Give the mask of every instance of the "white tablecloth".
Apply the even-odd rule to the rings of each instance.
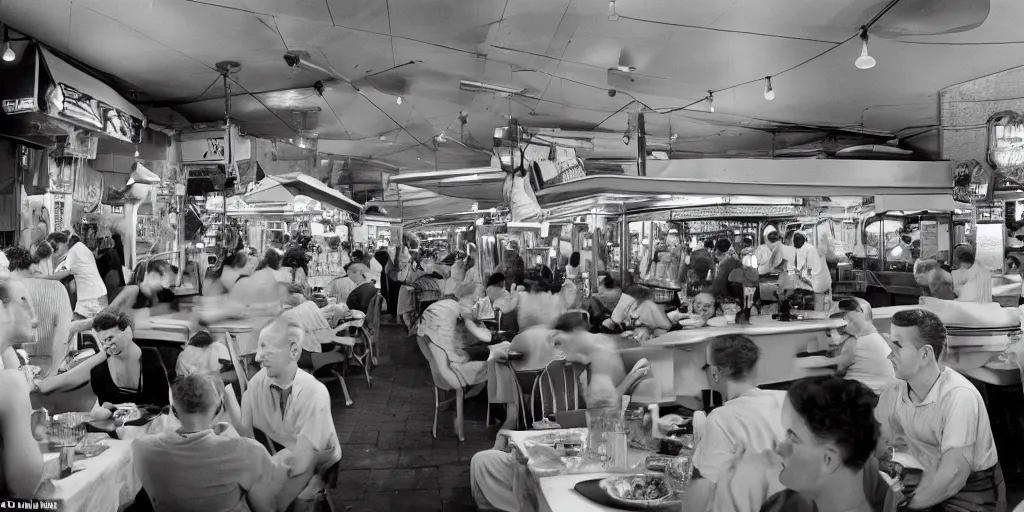
[[[577,493],[574,488],[577,483],[588,480],[603,478],[611,473],[595,473],[571,474],[538,478],[531,473],[532,478],[527,484],[526,493],[535,495],[538,512],[570,511],[575,512],[604,511],[616,510],[599,505]],[[586,429],[558,429],[542,431],[515,431],[507,432],[510,442],[525,455],[524,442],[528,438],[541,435],[579,430],[585,432]],[[627,452],[627,467],[633,467],[645,460],[649,453],[630,448]]]
[[[63,479],[45,481],[59,471],[58,454],[48,453],[44,455],[45,466],[44,475],[44,482],[37,493],[37,498],[51,500],[61,500],[63,504],[60,510],[64,512],[116,512],[133,503],[136,496],[142,489],[141,483],[136,474],[132,458],[131,445],[134,439],[148,432],[155,432],[168,426],[171,421],[167,416],[161,416],[145,427],[126,427],[122,439],[107,438],[101,442],[111,447],[99,455],[90,459],[76,459],[76,464],[83,464],[86,468]]]

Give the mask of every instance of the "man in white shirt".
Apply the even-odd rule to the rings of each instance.
[[[94,255],[84,244],[62,232],[55,232],[48,235],[48,240],[56,247],[54,255],[58,258],[66,256],[65,260],[54,273],[43,278],[58,281],[70,276],[74,276],[77,290],[77,300],[74,312],[80,318],[92,318],[108,305],[106,285],[99,273]]]
[[[297,368],[305,330],[301,326],[283,317],[277,317],[260,332],[255,360],[263,367],[250,381],[242,399],[240,429],[244,435],[251,436],[257,428],[274,444],[289,452],[289,480],[277,497],[278,510],[284,510],[305,489],[323,487],[318,475],[341,459],[341,449],[332,418],[330,396],[325,386],[308,373]]]
[[[872,321],[872,310],[870,304],[862,299],[850,298],[841,300],[831,318],[842,318],[847,322],[846,327],[828,330],[830,346],[842,346],[837,357],[811,357],[804,364],[810,367],[824,368],[835,365],[837,376],[863,383],[877,395],[894,382],[895,377],[892,365],[888,358],[890,350],[887,342],[877,331]]]
[[[952,273],[956,301],[968,302],[989,303],[993,302],[992,295],[992,284],[991,273],[982,265],[976,262],[974,252],[969,249],[964,249],[957,256],[958,268],[954,269]]]
[[[760,350],[749,337],[735,334],[713,337],[707,344],[705,370],[711,389],[722,394],[724,405],[712,411],[702,425],[695,425],[695,451],[693,457],[693,478],[684,499],[683,510],[707,510],[710,503],[713,511],[757,512],[766,498],[781,489],[777,473],[763,472],[761,482],[749,482],[751,488],[763,489],[759,496],[753,493],[740,499],[734,496],[718,498],[724,493],[734,493],[730,489],[717,487],[738,452],[759,453],[772,450],[776,441],[784,437],[781,414],[786,395],[784,391],[769,391],[756,388],[754,370],[760,356]]]
[[[941,363],[946,347],[947,330],[935,313],[920,309],[896,312],[891,319],[890,356],[898,380],[882,392],[875,413],[883,431],[878,450],[883,453],[890,445],[908,453],[923,466],[924,475],[905,507],[912,510],[1005,511],[1005,488],[985,403],[976,388],[964,377]]]

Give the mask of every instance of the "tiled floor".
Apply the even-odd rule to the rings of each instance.
[[[335,422],[343,451],[340,478],[333,495],[335,507],[340,511],[350,506],[354,512],[391,511],[476,511],[469,489],[469,461],[474,453],[492,447],[498,427],[486,428],[484,421],[486,410],[485,393],[465,402],[465,442],[459,443],[453,427],[454,409],[439,413],[436,441],[431,435],[434,401],[429,368],[412,338],[406,337],[404,329],[394,325],[382,325],[379,366],[373,370],[370,389],[359,371],[352,370],[346,380],[354,403],[353,407],[346,408],[337,384],[330,384]]]

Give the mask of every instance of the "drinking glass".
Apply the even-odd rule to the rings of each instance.
[[[692,475],[692,461],[690,455],[680,455],[669,461],[665,472],[666,476],[670,481],[672,490],[677,494],[681,494],[685,490]]]

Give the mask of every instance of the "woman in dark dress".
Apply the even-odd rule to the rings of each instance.
[[[131,283],[120,291],[107,309],[109,311],[131,313],[133,317],[144,310],[148,313],[154,313],[150,310],[156,305],[173,301],[173,293],[170,289],[174,275],[174,269],[166,260],[151,260],[140,265],[132,276]]]
[[[91,388],[98,399],[91,412],[93,419],[108,419],[112,416],[117,404],[131,403],[141,406],[167,406],[170,402],[167,373],[157,349],[140,347],[134,343],[131,318],[126,313],[114,312],[108,309],[93,318],[93,327],[101,347],[108,358],[90,371]]]

